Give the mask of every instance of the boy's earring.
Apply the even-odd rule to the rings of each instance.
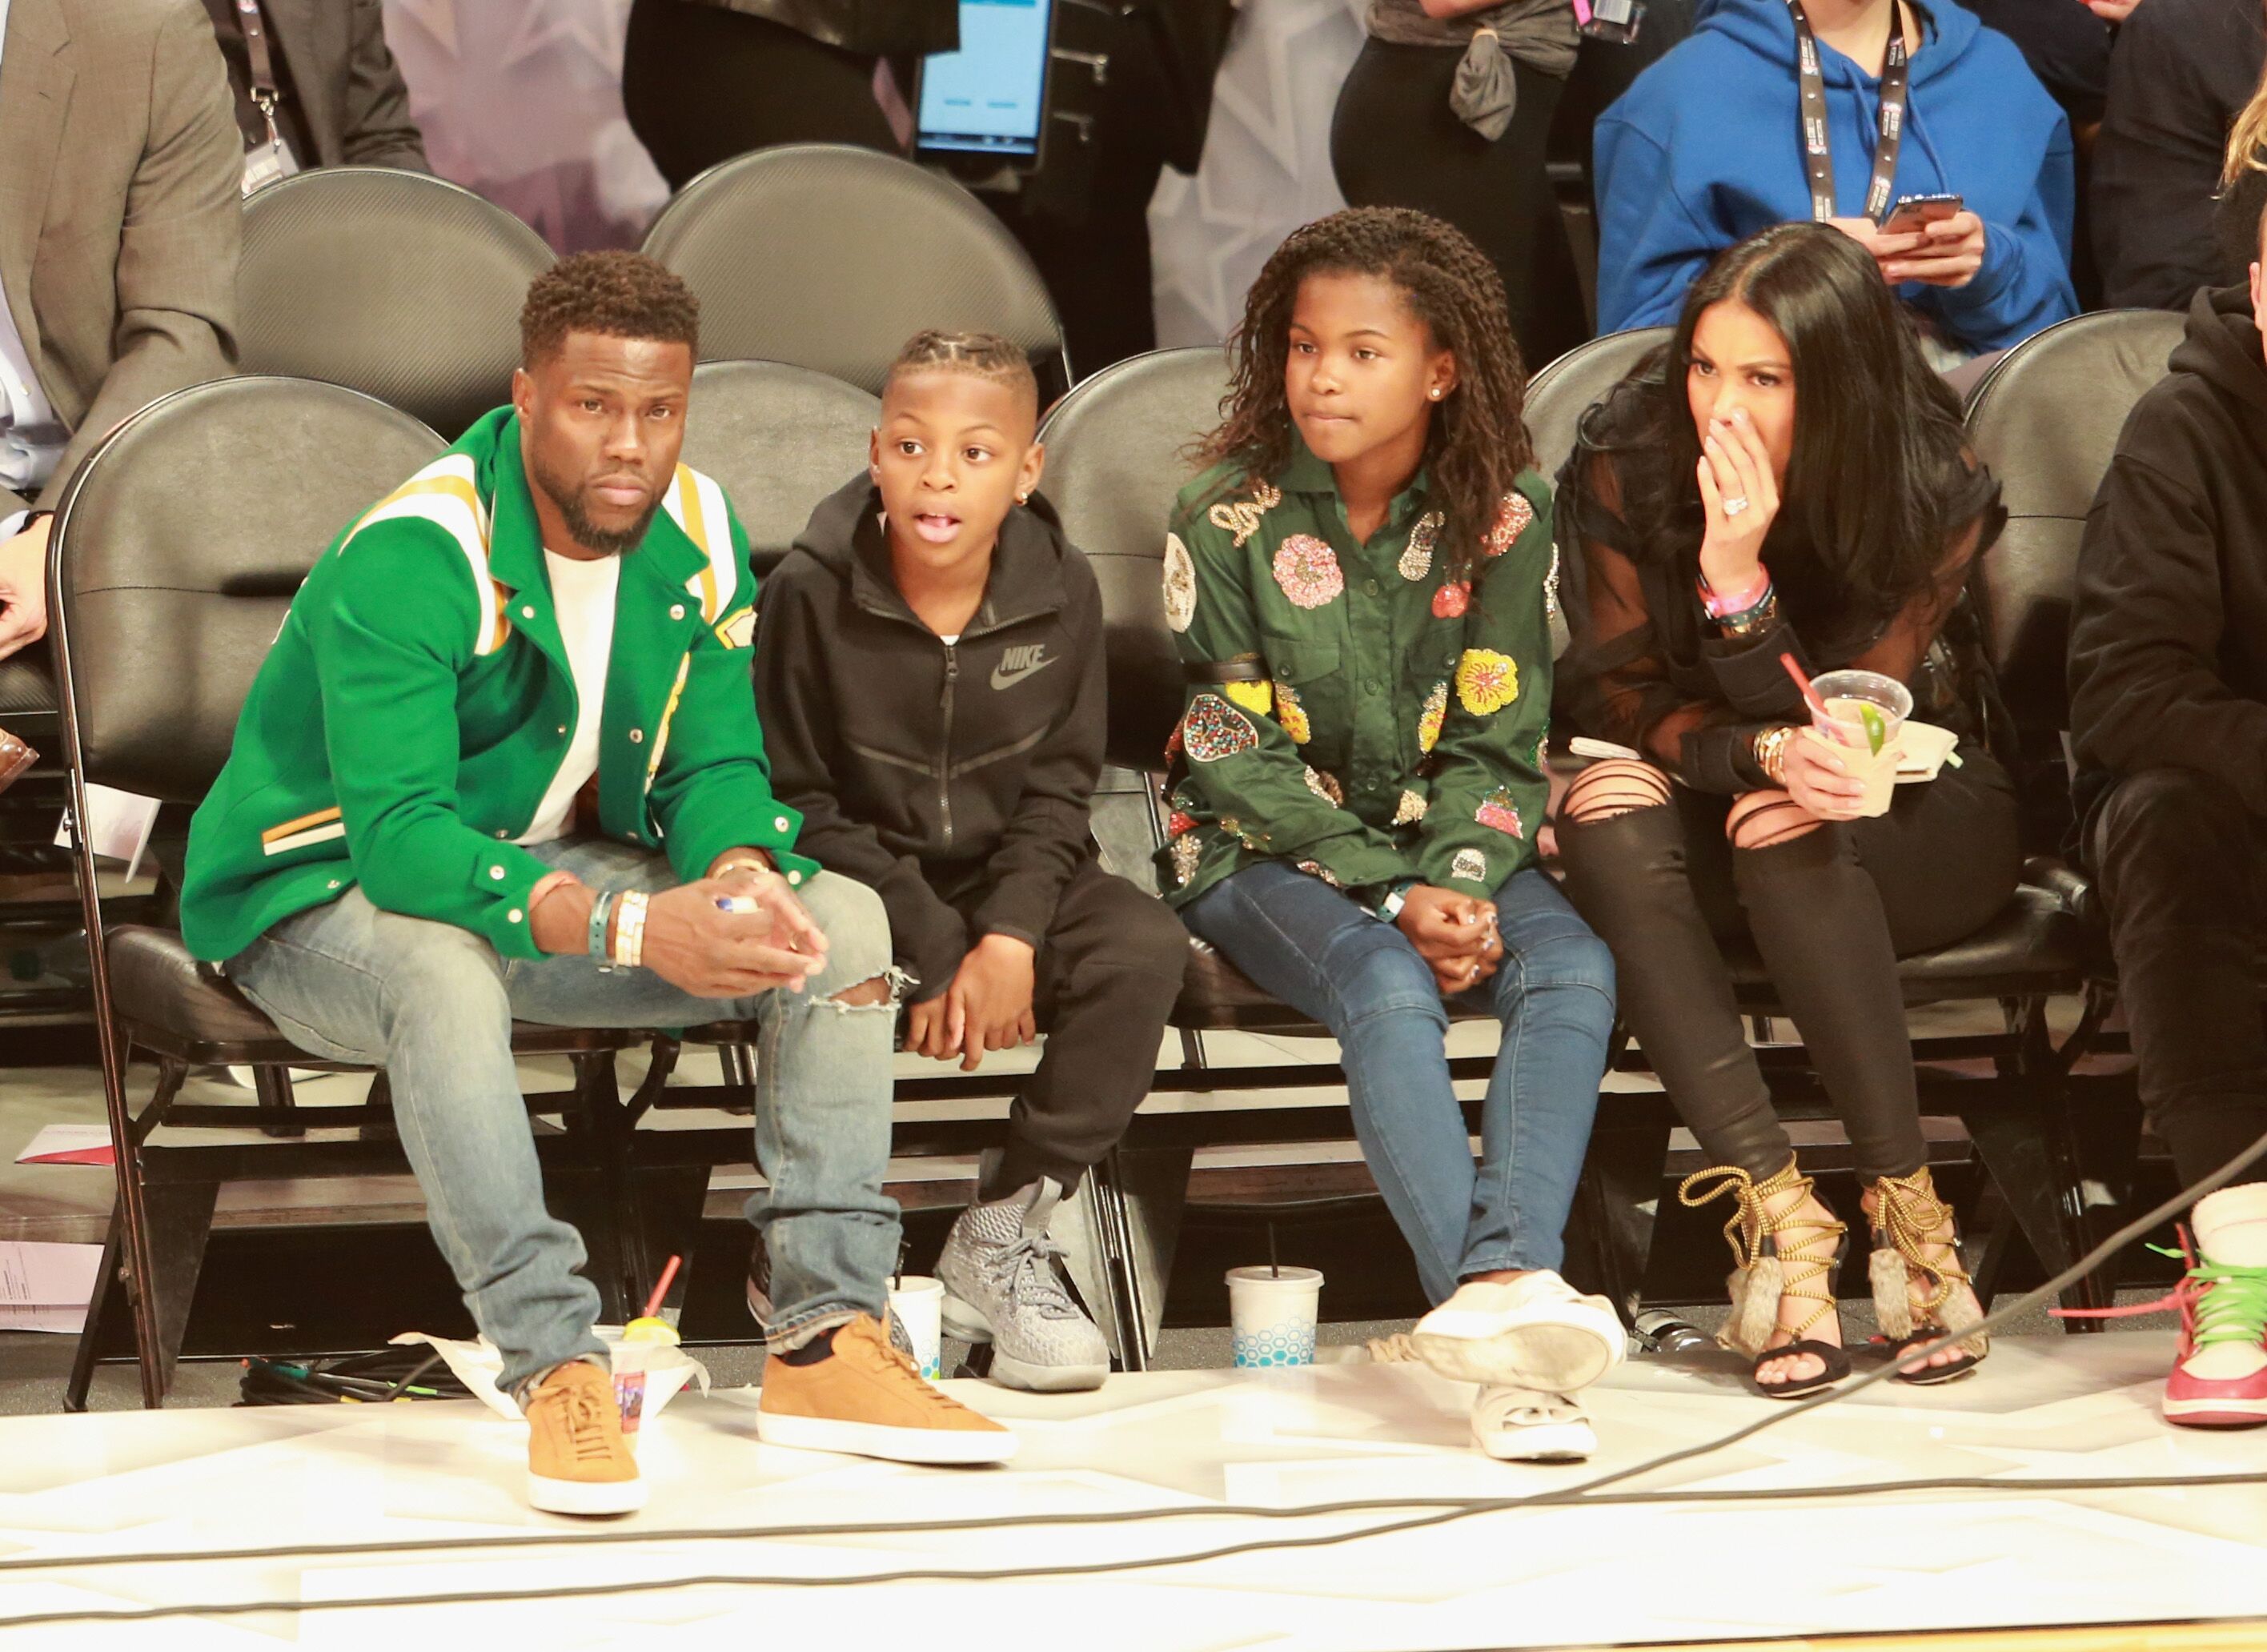
[[[1444,393],[1443,388],[1434,385],[1428,393],[1431,399],[1436,400],[1440,400]]]

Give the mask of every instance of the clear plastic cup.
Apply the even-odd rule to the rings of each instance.
[[[921,1376],[934,1382],[942,1377],[942,1312],[943,1289],[940,1281],[930,1276],[896,1276],[890,1291],[890,1303],[913,1344],[914,1358]]]
[[[1823,673],[1813,679],[1812,687],[1829,715],[1823,719],[1816,718],[1807,736],[1830,744],[1847,769],[1865,788],[1857,809],[1860,816],[1875,817],[1888,812],[1894,792],[1901,731],[1914,706],[1909,688],[1894,679],[1871,671],[1845,670]],[[1878,750],[1873,745],[1876,726],[1882,737]]]
[[[1229,1295],[1234,1363],[1238,1368],[1303,1366],[1314,1363],[1321,1273],[1312,1268],[1286,1267],[1276,1269],[1264,1265],[1230,1269],[1226,1276]]]

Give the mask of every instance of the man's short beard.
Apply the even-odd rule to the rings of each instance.
[[[570,535],[579,547],[604,555],[617,556],[631,553],[640,545],[660,503],[658,497],[651,502],[630,528],[617,530],[604,529],[591,520],[583,506],[579,491],[560,486],[539,464],[531,466],[535,481],[559,510]]]

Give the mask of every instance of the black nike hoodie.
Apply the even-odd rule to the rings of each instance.
[[[2090,510],[2082,542],[2070,651],[2071,716],[2083,804],[2099,798],[2110,780],[2157,766],[2190,769],[2224,780],[2257,816],[2267,817],[2267,360],[2244,287],[2198,293],[2167,375],[2136,404]]]
[[[1001,525],[982,603],[956,643],[947,645],[915,616],[894,583],[877,489],[862,475],[820,503],[790,553],[763,585],[755,659],[756,699],[776,794],[803,815],[798,850],[878,892],[888,911],[897,963],[919,978],[916,1002],[943,992],[975,938],[999,932],[1037,946],[1049,928],[1065,880],[1093,852],[1089,813],[1105,741],[1105,656],[1098,584],[1042,497],[1012,510]]]

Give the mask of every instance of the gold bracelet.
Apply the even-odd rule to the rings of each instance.
[[[1752,738],[1751,749],[1756,762],[1773,785],[1782,787],[1786,784],[1784,770],[1786,745],[1795,731],[1790,726],[1783,725],[1760,732]]]
[[[615,933],[612,955],[613,963],[621,967],[637,967],[642,960],[642,936],[649,898],[644,892],[629,891],[621,895],[615,917]]]

